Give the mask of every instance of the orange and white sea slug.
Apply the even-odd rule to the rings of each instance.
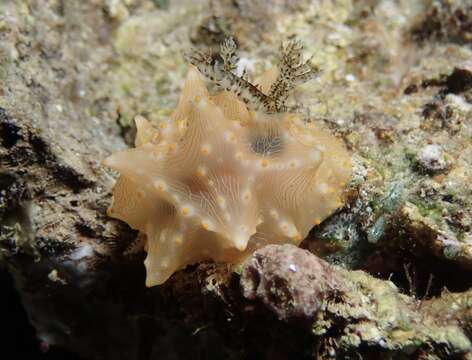
[[[215,261],[235,263],[242,260],[258,248],[270,243],[300,243],[314,225],[318,224],[342,204],[342,193],[351,173],[350,156],[341,142],[327,131],[304,121],[296,115],[285,112],[286,92],[298,82],[305,81],[315,73],[314,69],[300,61],[300,47],[294,42],[282,48],[282,63],[278,72],[270,71],[258,81],[258,86],[250,84],[245,77],[238,77],[233,73],[235,60],[234,43],[230,39],[222,47],[220,62],[202,53],[190,56],[191,66],[176,110],[168,121],[163,121],[156,128],[142,117],[136,117],[137,134],[134,148],[116,153],[106,159],[105,164],[119,172],[120,176],[113,190],[113,201],[108,215],[122,220],[145,235],[147,286],[162,284],[175,272],[187,265],[210,259]],[[202,77],[202,73],[225,90],[214,96],[210,96]]]

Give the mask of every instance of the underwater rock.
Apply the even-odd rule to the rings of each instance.
[[[418,159],[419,164],[425,171],[433,173],[443,171],[447,168],[447,163],[444,156],[440,146],[435,144],[427,145],[421,149],[418,155]]]
[[[297,1],[294,6],[285,1],[227,1],[217,2],[176,0],[163,7],[162,1],[134,0],[92,1],[0,1],[0,150],[0,263],[11,275],[43,350],[61,346],[87,359],[187,359],[199,356],[229,359],[346,358],[471,358],[472,174],[470,58],[468,13],[452,11],[466,8],[468,1]],[[299,86],[283,105],[305,122],[328,128],[350,150],[353,168],[344,206],[312,230],[300,246],[315,254],[293,247],[272,248],[262,258],[248,257],[247,267],[271,279],[287,279],[274,298],[239,266],[206,262],[177,271],[163,286],[145,288],[144,253],[125,250],[141,238],[124,223],[106,216],[117,174],[104,169],[100,161],[111,154],[128,148],[136,131],[133,118],[145,117],[154,127],[169,118],[178,101],[188,66],[181,54],[189,51],[192,45],[213,44],[232,34],[242,53],[238,73],[253,82],[276,63],[280,40],[295,36],[304,43],[312,65],[321,70],[317,79]],[[447,171],[418,171],[417,156],[427,144],[437,145],[447,161]],[[410,38],[413,25],[428,19],[432,3],[441,5],[440,32],[426,32],[422,40]],[[285,263],[285,252],[295,265],[307,263],[312,272],[277,269],[277,262]],[[309,276],[324,284],[336,279],[327,299],[316,295],[325,294]],[[294,307],[278,305],[292,298]],[[429,284],[417,283],[420,278],[432,279]],[[211,26],[198,30],[211,19]],[[205,37],[214,30],[214,40]]]
[[[322,301],[335,289],[339,287],[339,278],[325,261],[314,256],[306,250],[298,249],[292,245],[268,245],[254,254],[245,264],[243,270],[240,281],[244,296],[249,299],[258,299],[277,314],[278,318],[282,320],[287,320],[295,318],[304,318],[313,319],[316,313],[321,309]]]
[[[255,252],[244,264],[240,281],[244,296],[249,299],[259,301],[276,314],[279,319],[293,323],[310,323],[314,333],[325,338],[324,348],[321,352],[332,352],[338,357],[348,354],[360,346],[379,347],[386,351],[395,351],[409,355],[420,352],[425,345],[430,346],[430,353],[439,356],[444,353],[459,355],[469,354],[472,350],[472,344],[463,325],[468,322],[461,323],[461,317],[470,312],[471,293],[453,294],[425,302],[400,294],[394,284],[388,281],[380,281],[361,271],[347,271],[343,268],[331,265],[306,250],[287,244],[285,245],[269,245]],[[435,314],[430,310],[451,301],[457,302],[457,306],[447,310],[447,314]]]

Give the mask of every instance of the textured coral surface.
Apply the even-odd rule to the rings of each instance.
[[[145,263],[147,272],[146,285],[151,286],[163,283],[173,273],[189,264],[208,259],[224,262],[235,262],[267,243],[300,243],[314,225],[318,224],[341,205],[341,194],[350,176],[350,157],[340,141],[312,123],[304,123],[300,117],[289,113],[269,114],[251,111],[231,92],[223,92],[210,97],[199,71],[192,67],[189,71],[177,109],[168,121],[162,121],[156,130],[143,117],[137,118],[136,148],[111,155],[105,163],[120,172],[121,176],[114,188],[113,204],[108,211],[111,216],[122,220],[146,235],[145,246],[147,257]]]
[[[2,0],[0,8],[0,265],[10,276],[0,276],[2,299],[0,317],[4,320],[16,312],[3,280],[11,277],[33,328],[44,358],[53,358],[55,347],[62,347],[85,359],[237,359],[471,359],[472,328],[472,66],[470,0],[253,0],[169,0],[91,0],[87,1],[33,0],[24,1]],[[315,79],[294,88],[291,97],[254,97],[255,92],[241,93],[253,110],[276,113],[281,108],[326,129],[343,142],[352,156],[352,173],[344,205],[312,230],[298,247],[286,244],[260,248],[238,266],[205,261],[178,271],[161,286],[145,288],[144,253],[124,251],[142,237],[124,222],[106,216],[118,174],[102,165],[103,158],[132,147],[136,134],[135,118],[148,120],[154,129],[169,121],[180,97],[189,66],[182,55],[192,48],[212,50],[212,57],[193,60],[218,61],[219,44],[231,35],[241,51],[232,73],[252,82],[281,61],[278,46],[284,40],[295,38],[302,40],[311,65],[307,71],[319,70]],[[9,348],[25,355],[16,328],[18,321],[1,321],[0,325],[10,336],[0,338],[3,358]],[[218,68],[217,84],[225,87],[232,76]],[[212,81],[205,81],[211,95],[217,93]],[[289,87],[293,79],[279,84]]]

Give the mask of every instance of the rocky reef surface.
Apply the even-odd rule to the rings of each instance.
[[[472,359],[472,31],[471,4],[465,0],[359,0],[285,1],[281,0],[231,1],[92,0],[88,1],[1,1],[0,7],[0,265],[10,274],[43,350],[58,346],[86,359],[178,359],[196,358],[257,359]],[[216,47],[231,34],[242,51],[240,63],[254,78],[276,62],[280,41],[296,37],[302,40],[322,75],[299,88],[288,104],[307,119],[322,124],[343,140],[353,155],[353,174],[343,208],[312,230],[300,249],[289,245],[264,247],[239,266],[205,263],[185,268],[160,287],[146,288],[142,254],[122,255],[138,235],[125,224],[105,216],[116,175],[102,166],[103,158],[130,145],[134,137],[133,118],[140,114],[156,124],[174,110],[188,66],[181,54],[193,47]]]

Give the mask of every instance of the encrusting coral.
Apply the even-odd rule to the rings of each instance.
[[[270,243],[286,243],[299,244],[314,225],[318,224],[341,205],[343,191],[351,172],[350,156],[340,141],[326,131],[294,114],[287,113],[285,102],[290,91],[296,85],[313,77],[318,72],[307,63],[301,62],[301,45],[296,41],[282,47],[281,65],[277,71],[270,70],[254,85],[248,81],[246,76],[239,77],[233,72],[237,61],[234,41],[228,40],[222,45],[219,59],[203,52],[195,52],[188,56],[191,65],[177,108],[169,120],[161,122],[157,129],[141,116],[136,118],[137,133],[134,148],[111,155],[104,163],[119,172],[120,176],[113,190],[113,201],[108,215],[122,220],[145,235],[147,287],[163,283],[176,271],[190,264],[209,259],[224,262],[239,262],[261,246]],[[200,72],[224,90],[214,96],[210,96]]]

